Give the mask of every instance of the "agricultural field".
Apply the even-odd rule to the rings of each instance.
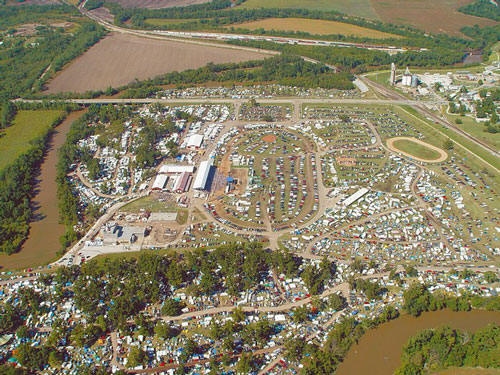
[[[58,117],[62,115],[63,111],[57,110],[23,110],[18,112],[11,126],[6,129],[0,131],[0,170],[1,170],[17,159],[23,153],[27,151],[30,147],[30,142],[35,139],[43,135],[51,126]]]
[[[376,19],[377,15],[374,10],[370,0],[353,0],[349,1],[341,0],[247,0],[240,6],[244,8],[284,8],[305,9],[325,11],[335,11],[356,16],[368,18]]]
[[[457,10],[461,6],[471,2],[470,0],[422,0],[418,1],[408,0],[370,0],[375,12],[381,21],[404,25],[409,25],[425,31],[436,33],[444,33],[459,36],[463,36],[459,30],[464,26],[472,26],[476,24],[482,27],[496,24],[496,22],[488,19],[467,15],[462,13]]]
[[[317,20],[298,18],[269,18],[267,19],[230,25],[232,27],[253,30],[261,29],[283,31],[306,32],[315,35],[328,35],[337,34],[377,39],[396,38],[401,38],[401,36],[396,35],[341,22],[326,20]]]
[[[206,3],[211,0],[108,0],[111,2],[116,3],[126,8],[146,8],[155,9],[175,7],[181,7],[198,4]]]
[[[198,68],[210,63],[237,62],[262,59],[264,55],[254,52],[207,46],[201,47],[197,45],[179,42],[155,40],[120,34],[111,34],[95,45],[69,65],[48,84],[48,93],[73,92],[83,92],[91,90],[102,90],[110,87],[118,87],[134,81],[153,77],[170,72]]]
[[[412,26],[428,32],[441,33],[447,33],[463,37],[459,30],[464,26],[472,26],[476,24],[482,27],[497,24],[493,20],[467,15],[457,11],[460,7],[471,2],[471,0],[422,0],[418,1],[408,0],[357,0],[353,1],[335,0],[331,1],[325,0],[308,0],[304,1],[294,0],[247,0],[240,6],[246,8],[289,8],[328,11],[336,11],[350,15],[371,19],[375,19],[385,22]]]

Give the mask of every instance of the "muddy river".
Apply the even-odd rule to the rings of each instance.
[[[45,264],[55,259],[57,251],[61,248],[59,240],[65,229],[63,225],[59,224],[59,218],[57,194],[56,173],[56,169],[58,158],[58,150],[63,144],[70,129],[72,122],[82,115],[83,111],[71,112],[67,117],[54,131],[50,140],[45,158],[41,166],[40,174],[37,178],[36,194],[33,200],[33,204],[35,208],[34,215],[34,219],[30,224],[30,229],[29,236],[18,253],[8,256],[4,254],[0,254],[0,268],[14,269],[32,267]]]
[[[350,350],[344,361],[339,365],[336,375],[368,374],[373,375],[391,375],[399,366],[403,347],[411,336],[424,329],[433,328],[444,325],[448,325],[454,328],[474,331],[493,322],[500,324],[500,312],[477,311],[465,312],[454,312],[445,310],[422,314],[418,319],[408,315],[402,316],[396,320],[383,324],[375,329],[369,330]]]

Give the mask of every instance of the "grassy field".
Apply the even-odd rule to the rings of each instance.
[[[366,28],[346,23],[326,20],[315,20],[299,18],[270,18],[262,20],[254,21],[238,24],[229,25],[231,26],[251,30],[261,29],[283,31],[297,31],[306,32],[315,35],[324,35],[339,34],[380,39],[391,38],[401,38],[400,36]]]
[[[246,8],[284,8],[305,9],[327,11],[335,11],[366,18],[376,19],[378,18],[369,0],[299,0],[247,0],[240,6]]]
[[[473,119],[469,117],[462,117],[458,115],[452,115],[447,114],[447,117],[451,123],[455,124],[463,130],[468,133],[486,143],[492,147],[499,149],[500,147],[500,133],[493,134],[486,132],[486,126],[482,123],[478,123]],[[454,120],[459,119],[464,123],[460,124],[456,124]]]
[[[30,147],[30,142],[35,139],[43,135],[53,123],[63,112],[59,110],[24,110],[18,112],[14,119],[12,126],[4,130],[0,130],[0,171],[13,162],[23,153],[27,151]]]
[[[180,209],[174,202],[163,202],[159,200],[152,196],[145,196],[147,197],[140,198],[122,207],[121,211],[129,213],[138,213],[142,211],[159,212],[177,212],[177,217],[176,221],[183,226],[187,221],[188,215],[188,211],[184,209]]]
[[[431,149],[421,144],[419,144],[409,140],[398,140],[394,142],[394,146],[398,149],[402,151],[412,155],[419,158],[427,160],[433,160],[437,159],[440,155],[437,151]]]

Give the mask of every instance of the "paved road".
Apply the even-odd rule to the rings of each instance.
[[[194,97],[192,98],[174,98],[170,99],[152,98],[110,98],[68,99],[54,100],[58,102],[64,102],[87,105],[94,104],[149,104],[153,103],[170,104],[190,104],[194,103],[201,104],[217,104],[226,103],[240,106],[242,103],[247,103],[249,99],[217,98],[212,98]],[[284,97],[278,98],[262,98],[258,100],[259,103],[270,104],[279,104],[291,102],[294,104],[354,104],[377,105],[410,105],[415,106],[421,103],[435,104],[440,102],[433,101],[425,102],[413,100],[405,98],[401,99],[347,99],[339,98],[335,99],[329,98],[306,98]],[[34,103],[42,103],[42,100],[20,99],[16,99],[15,102]]]

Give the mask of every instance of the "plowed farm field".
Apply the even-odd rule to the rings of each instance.
[[[129,83],[135,80],[142,80],[171,72],[198,68],[206,65],[211,62],[216,64],[218,63],[237,62],[262,59],[269,56],[257,52],[210,46],[198,45],[173,41],[157,40],[115,33],[110,35],[95,45],[60,72],[48,85],[48,93],[73,92],[83,92],[91,90],[101,90],[111,87],[118,87]]]
[[[429,32],[450,34],[458,36],[463,36],[459,30],[464,26],[472,26],[477,23],[480,27],[495,25],[496,21],[464,14],[458,11],[459,7],[472,2],[471,0],[421,0],[417,1],[411,0],[371,0],[371,3],[377,15],[382,21],[397,24],[401,24],[410,25]]]

